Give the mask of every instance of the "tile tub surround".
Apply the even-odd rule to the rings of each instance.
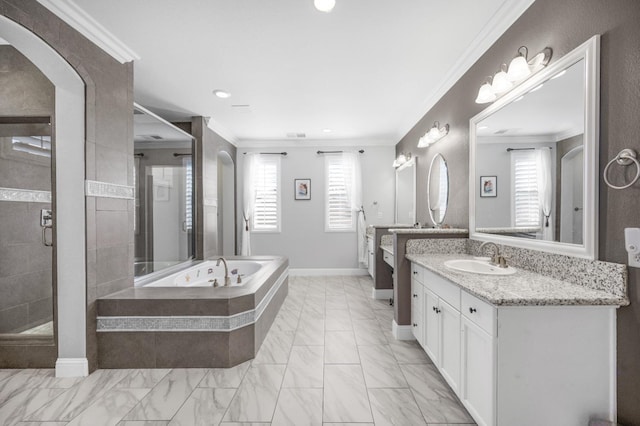
[[[424,255],[407,254],[407,259],[420,265],[458,285],[464,290],[485,300],[492,304],[501,306],[542,305],[611,305],[624,306],[629,304],[628,298],[615,293],[592,289],[587,286],[579,285],[522,269],[518,270],[515,274],[507,276],[495,276],[453,271],[444,266],[445,261],[455,259],[473,259],[472,255],[450,254],[434,254]]]
[[[141,287],[124,290],[98,300],[98,360],[101,368],[228,367],[253,358],[261,345],[288,292],[288,262],[287,258],[255,256],[252,260],[274,260],[262,268],[245,286],[233,288],[181,288]]]
[[[388,332],[392,309],[388,304],[370,299],[371,278],[366,277],[291,277],[288,295],[256,359],[231,368],[99,370],[82,379],[55,379],[52,370],[0,370],[0,401],[0,424],[9,426],[26,422],[43,422],[26,424],[119,425],[263,425],[318,425],[331,421],[342,424],[360,421],[359,425],[443,425],[472,426],[473,421],[422,349],[414,342],[397,342]],[[317,344],[310,345],[294,337],[306,335],[309,323],[326,323]],[[335,331],[338,324],[331,324],[332,318],[340,318],[340,331]],[[382,340],[370,341],[368,335],[379,335]],[[345,301],[340,307],[334,303],[337,298]],[[277,349],[282,356],[272,357]]]

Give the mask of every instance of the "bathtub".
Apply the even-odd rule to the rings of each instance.
[[[221,261],[219,266],[216,266],[216,261],[210,260],[198,263],[188,268],[151,282],[143,284],[143,287],[223,287],[225,282],[225,272],[224,265]],[[228,260],[227,263],[231,287],[241,286],[249,282],[254,274],[269,262],[252,260]]]

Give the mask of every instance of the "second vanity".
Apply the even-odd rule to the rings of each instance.
[[[467,255],[407,254],[406,258],[411,262],[411,322],[413,334],[470,413],[479,425],[585,425],[592,418],[615,418],[615,344],[616,308],[629,302],[625,298],[605,291],[591,289],[520,269],[512,276],[492,276],[452,271],[443,264],[447,260],[473,257]]]

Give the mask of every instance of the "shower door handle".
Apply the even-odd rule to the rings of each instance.
[[[46,229],[50,229],[52,231],[53,224],[53,220],[52,211],[48,209],[42,209],[41,211],[40,224],[42,228],[42,242],[44,246],[49,247],[53,246],[53,241],[47,241]]]
[[[53,230],[51,226],[45,226],[47,227],[42,227],[42,241],[44,246],[49,247],[53,246],[53,242],[47,241],[46,232],[47,229]]]

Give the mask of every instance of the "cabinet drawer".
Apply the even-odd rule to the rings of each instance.
[[[460,310],[460,297],[461,291],[459,287],[452,283],[428,270],[423,270],[423,284],[434,293],[458,311]]]
[[[414,263],[411,263],[411,278],[416,280],[422,283],[424,282],[423,280],[424,268]]]
[[[461,313],[467,318],[488,333],[489,335],[494,336],[496,327],[496,308],[474,296],[462,290],[461,295]]]
[[[394,256],[387,252],[383,250],[383,260],[389,265],[393,268],[394,266]]]

